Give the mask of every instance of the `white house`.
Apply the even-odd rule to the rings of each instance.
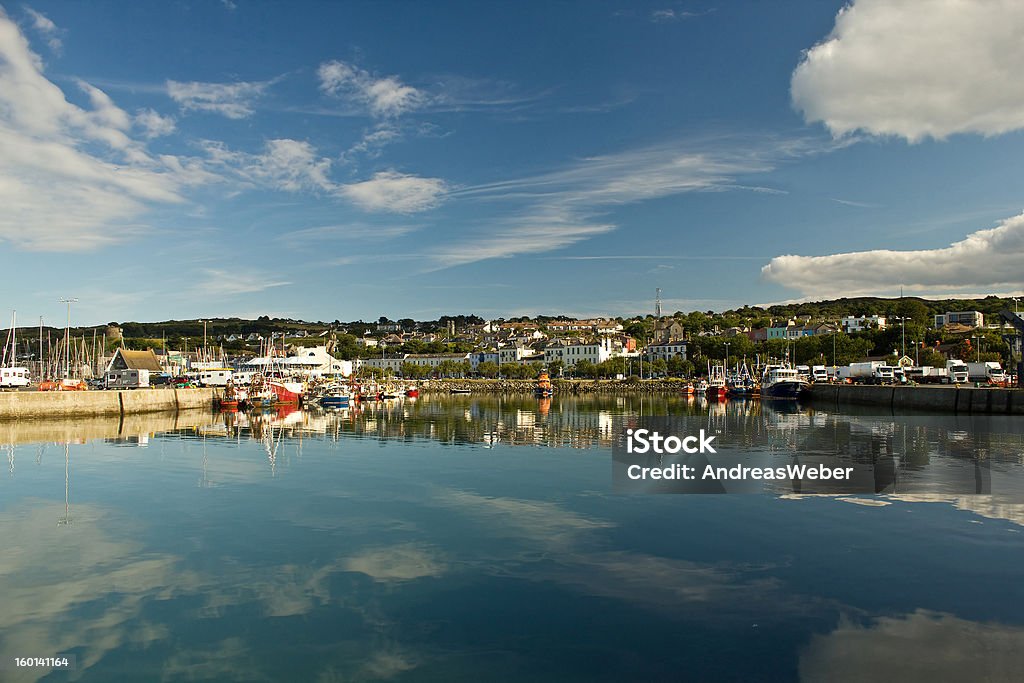
[[[558,360],[566,367],[571,367],[583,360],[596,364],[604,362],[610,358],[621,354],[621,349],[616,349],[611,338],[603,337],[600,341],[590,342],[559,340],[545,346],[544,361],[549,364]]]
[[[866,315],[862,316],[847,316],[841,319],[840,323],[844,332],[849,333],[866,331],[872,329],[885,329],[887,326],[887,321],[885,316],[873,315],[869,316]]]
[[[958,324],[973,328],[983,327],[984,323],[984,317],[982,313],[977,311],[962,311],[960,312],[947,312],[944,314],[934,316],[934,325],[936,329],[941,328],[948,324]]]

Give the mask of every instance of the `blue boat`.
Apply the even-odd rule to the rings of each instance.
[[[320,397],[319,402],[320,406],[324,408],[341,409],[349,407],[351,398],[347,395],[341,394],[334,394]]]

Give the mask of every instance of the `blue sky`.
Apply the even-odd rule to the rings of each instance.
[[[1015,2],[937,4],[906,0],[838,2],[286,3],[211,1],[168,3],[5,2],[0,20],[0,248],[6,282],[0,306],[18,310],[19,322],[64,320],[60,296],[78,296],[73,315],[79,323],[195,317],[276,315],[314,320],[436,317],[445,313],[627,315],[652,311],[655,287],[662,287],[666,310],[720,310],[738,305],[861,294],[938,296],[1020,292],[1024,287],[1024,223],[1020,176],[1024,147],[1023,6]]]

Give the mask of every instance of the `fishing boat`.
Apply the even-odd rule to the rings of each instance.
[[[706,395],[708,387],[708,382],[702,379],[698,383],[695,388],[695,394],[703,396]]]
[[[726,398],[727,390],[724,366],[720,365],[711,366],[709,361],[709,374],[708,385],[705,394],[708,400],[722,400]]]
[[[318,402],[321,407],[331,409],[344,409],[350,406],[352,399],[352,394],[348,387],[339,383],[326,386],[322,395],[318,397]]]
[[[766,399],[789,400],[797,400],[804,397],[809,390],[810,385],[808,381],[802,377],[796,369],[782,366],[769,366],[761,383],[761,398]]]
[[[274,394],[277,402],[284,404],[299,404],[303,395],[303,387],[302,383],[283,379],[272,379],[268,381],[268,386]]]
[[[691,383],[689,383],[681,389],[681,394],[685,396],[691,396],[695,395],[696,391],[695,386]]]
[[[756,388],[756,384],[745,361],[738,367],[733,375],[729,379],[727,383],[727,396],[731,398],[745,398],[754,395]]]
[[[405,397],[415,398],[420,396],[419,388],[415,386],[410,386],[405,392]]]
[[[549,375],[546,371],[542,371],[538,377],[534,391],[535,395],[542,398],[551,397],[553,394],[553,387]]]
[[[218,404],[219,410],[223,412],[228,412],[237,411],[239,407],[239,400],[236,394],[234,384],[229,380],[225,386],[224,393]]]

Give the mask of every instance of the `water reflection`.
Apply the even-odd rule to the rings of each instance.
[[[675,680],[885,680],[977,674],[974,680],[1006,680],[1024,664],[1018,601],[1024,549],[1019,425],[960,418],[900,418],[775,409],[752,402],[706,405],[676,399],[637,397],[559,397],[549,400],[456,397],[410,401],[335,413],[295,411],[174,417],[105,426],[80,439],[56,424],[45,456],[24,458],[0,484],[0,578],[0,656],[73,652],[80,662],[74,680],[197,680]],[[902,488],[888,497],[746,496],[610,496],[609,448],[623,424],[660,413],[708,427],[751,455],[843,448],[864,457],[896,460]],[[940,483],[980,460],[1000,474],[992,482],[1003,498],[915,490],[914,477]],[[20,437],[8,451],[35,455],[42,445]],[[58,672],[21,673],[23,680],[64,680]],[[930,666],[945,656],[954,660],[947,669]]]

